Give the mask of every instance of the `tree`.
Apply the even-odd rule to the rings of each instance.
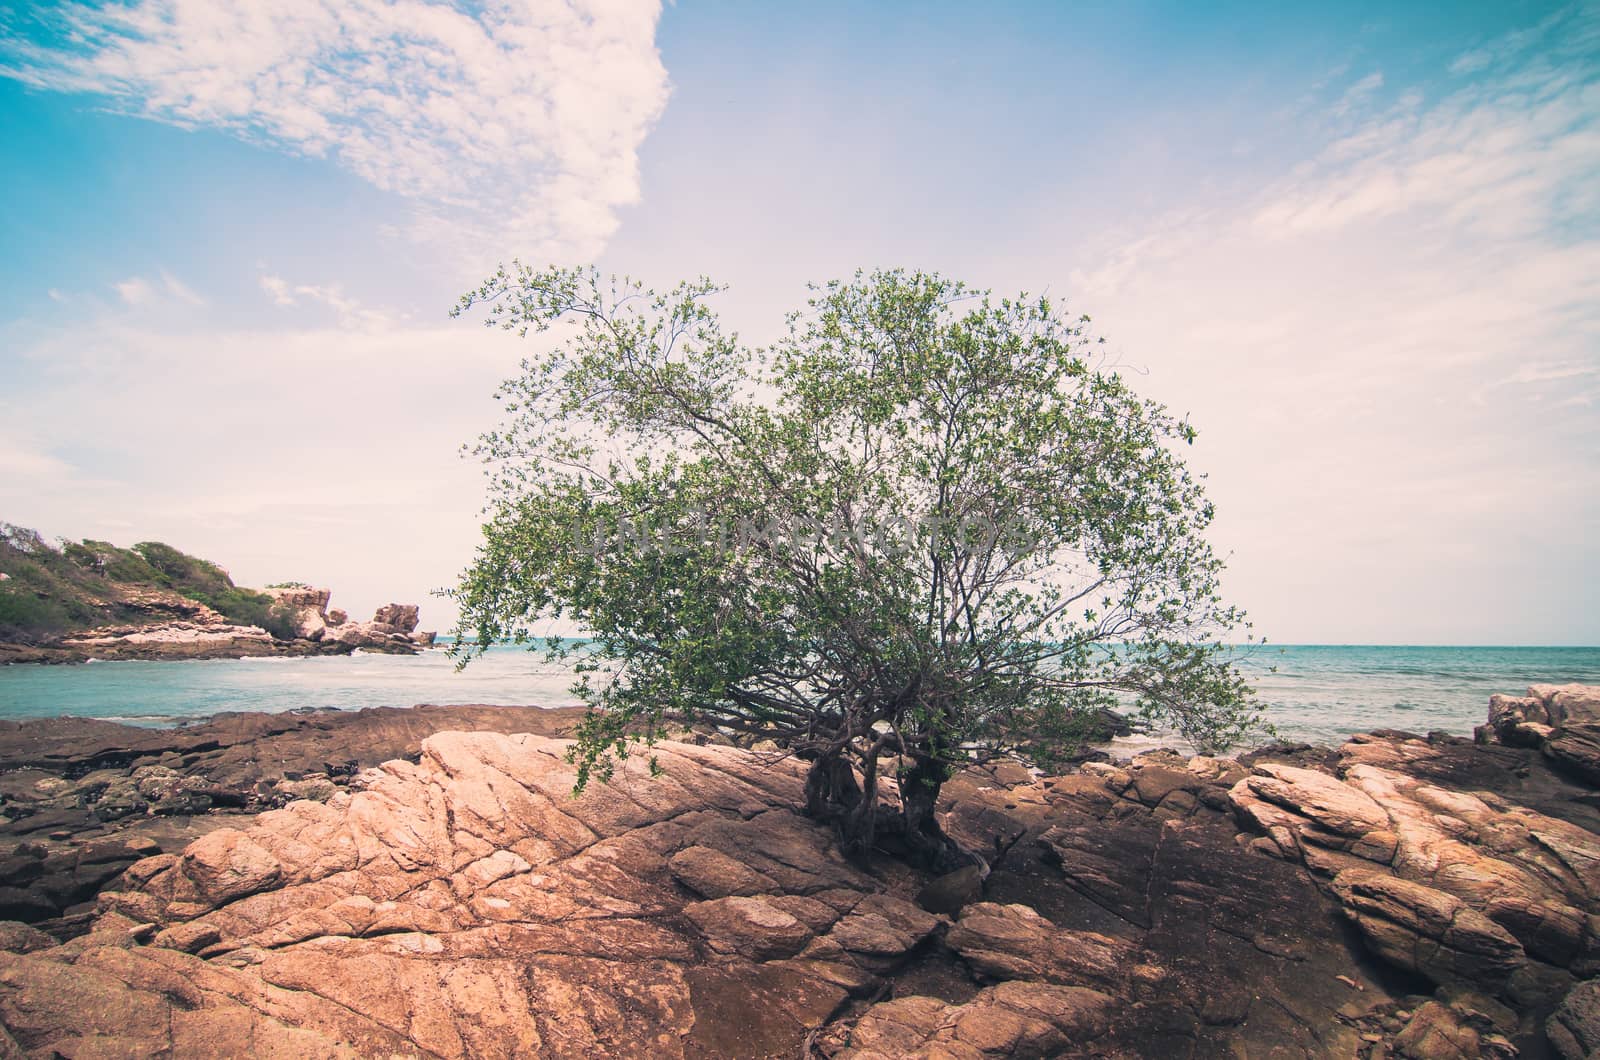
[[[514,263],[462,298],[455,314],[486,308],[485,323],[528,334],[565,322],[573,332],[534,355],[500,391],[507,418],[477,445],[492,483],[483,542],[457,590],[459,663],[501,639],[532,642],[538,620],[575,620],[595,638],[578,660],[587,711],[573,751],[580,788],[679,721],[772,739],[808,762],[807,811],[836,825],[845,853],[862,859],[886,843],[931,868],[948,869],[964,859],[933,815],[940,787],[960,765],[1011,753],[1046,766],[1077,743],[1083,722],[1122,697],[1207,750],[1234,742],[1258,717],[1222,637],[1243,620],[1218,594],[1220,563],[1203,538],[1213,510],[1176,452],[1195,432],[1104,368],[1085,327],[1043,298],[996,299],[933,274],[889,270],[821,286],[771,350],[750,350],[722,329],[708,303],[719,288],[703,279],[660,294],[586,270],[536,271]],[[884,775],[893,775],[897,810],[879,798]],[[545,649],[567,655],[574,648],[550,637]]]

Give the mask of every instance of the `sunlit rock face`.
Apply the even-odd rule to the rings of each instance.
[[[937,913],[916,904],[932,882],[884,852],[868,867],[843,861],[830,831],[800,815],[805,763],[725,745],[661,744],[657,778],[634,758],[613,782],[575,797],[565,741],[540,735],[442,731],[422,738],[417,751],[259,815],[238,817],[179,848],[135,862],[103,892],[87,933],[63,943],[17,924],[0,930],[0,1047],[9,1054],[227,1055],[248,1041],[251,1054],[498,1056],[794,1056],[804,1047],[829,1057],[1257,1054],[1437,1056],[1586,1055],[1600,1038],[1590,977],[1600,968],[1600,816],[1592,787],[1543,747],[1386,732],[1356,738],[1337,751],[1275,747],[1234,760],[1156,752],[1051,778],[1003,763],[957,775],[940,802],[946,827],[973,851],[992,851],[967,899]],[[1587,689],[1561,689],[1561,727],[1579,724]],[[1552,695],[1529,695],[1550,716]]]

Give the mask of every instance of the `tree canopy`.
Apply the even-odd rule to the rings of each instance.
[[[960,858],[932,813],[940,786],[959,765],[1008,753],[1047,766],[1078,744],[1084,720],[1110,704],[1131,704],[1209,751],[1235,742],[1258,718],[1225,638],[1244,618],[1219,595],[1220,562],[1203,537],[1214,511],[1178,454],[1195,431],[1105,367],[1085,317],[1072,317],[1044,297],[997,298],[931,273],[885,270],[818,287],[771,349],[750,349],[722,328],[710,304],[720,288],[703,279],[659,293],[585,269],[536,270],[514,263],[462,298],[456,310],[524,335],[569,322],[565,341],[544,341],[500,391],[506,418],[476,446],[492,482],[483,540],[457,591],[461,662],[499,640],[533,641],[560,655],[572,645],[535,636],[541,621],[561,619],[589,631],[579,691],[590,706],[573,751],[581,786],[680,721],[769,738],[808,762],[807,810],[836,824],[847,853],[863,857],[886,841],[935,868]],[[896,781],[888,811],[879,792],[885,775]]]

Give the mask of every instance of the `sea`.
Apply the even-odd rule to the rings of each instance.
[[[412,656],[360,653],[344,656],[193,661],[109,661],[70,665],[0,665],[0,720],[66,716],[89,717],[149,726],[174,726],[226,711],[285,711],[303,708],[353,709],[423,704],[572,705],[573,672],[565,665],[546,662],[541,651],[496,645],[461,670],[442,648]],[[1279,738],[1334,746],[1353,733],[1386,727],[1422,733],[1438,730],[1465,736],[1485,719],[1488,696],[1497,692],[1520,694],[1530,683],[1600,683],[1600,647],[1482,647],[1269,645],[1250,648],[1240,659]],[[1129,749],[1177,739],[1157,733],[1118,743]]]

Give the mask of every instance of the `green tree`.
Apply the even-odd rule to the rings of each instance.
[[[933,868],[948,868],[964,856],[942,833],[933,811],[941,786],[961,764],[1012,753],[1046,765],[1071,746],[1100,707],[1130,700],[1207,750],[1229,745],[1258,719],[1223,636],[1243,620],[1218,594],[1219,563],[1202,536],[1213,510],[1176,453],[1193,429],[1100,367],[1083,318],[1071,318],[1044,298],[995,299],[933,274],[885,271],[819,287],[774,348],[753,351],[722,330],[707,301],[720,289],[703,279],[660,294],[586,270],[536,271],[514,263],[462,298],[456,314],[483,307],[487,324],[526,333],[571,325],[566,341],[545,344],[500,391],[506,420],[477,445],[492,482],[484,539],[460,586],[459,663],[498,640],[532,641],[538,621],[564,617],[593,633],[579,690],[590,706],[574,749],[580,787],[680,720],[771,738],[808,762],[807,811],[836,824],[845,852],[860,858],[888,845]],[[887,812],[879,790],[886,775],[896,780]]]

